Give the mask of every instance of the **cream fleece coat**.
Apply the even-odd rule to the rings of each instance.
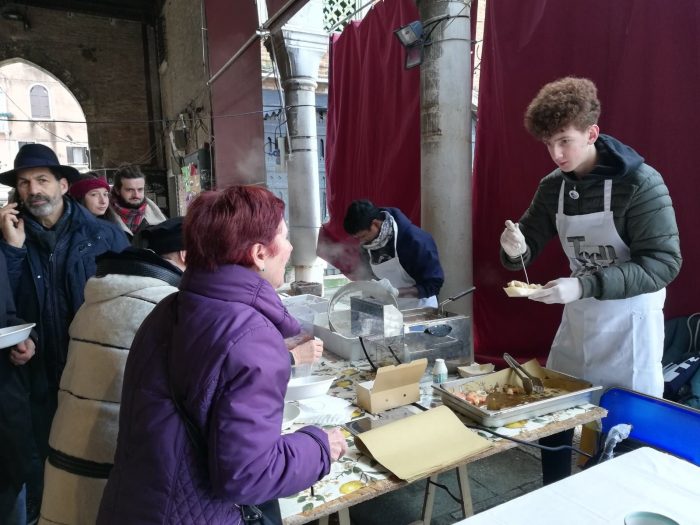
[[[49,443],[51,448],[74,457],[101,463],[113,464],[116,446],[123,373],[128,353],[135,334],[142,322],[159,301],[178,290],[156,278],[110,274],[104,277],[89,279],[85,289],[85,303],[78,311],[69,329],[70,341],[66,367],[61,378],[57,411],[52,425]],[[95,523],[103,491],[107,480],[78,476],[56,468],[47,461],[40,523],[51,524],[91,525]]]

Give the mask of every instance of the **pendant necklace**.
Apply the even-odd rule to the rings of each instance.
[[[570,198],[574,200],[578,199],[580,195],[579,194],[576,190],[576,186],[574,186],[574,189],[569,191],[569,193],[568,194]]]

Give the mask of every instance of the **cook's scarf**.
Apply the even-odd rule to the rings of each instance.
[[[369,243],[363,245],[363,248],[370,250],[376,250],[385,246],[389,240],[393,239],[394,227],[395,221],[391,214],[385,211],[382,211],[385,217],[378,235],[374,240]]]

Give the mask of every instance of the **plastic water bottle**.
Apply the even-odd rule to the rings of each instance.
[[[433,378],[433,382],[439,384],[446,382],[448,373],[445,363],[443,358],[437,358],[433,367],[432,374]]]

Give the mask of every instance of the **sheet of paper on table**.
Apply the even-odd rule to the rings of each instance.
[[[359,449],[366,451],[385,467],[399,478],[410,482],[446,466],[454,464],[472,455],[491,447],[492,443],[464,426],[450,409],[443,406],[396,421],[356,436],[355,442]]]

